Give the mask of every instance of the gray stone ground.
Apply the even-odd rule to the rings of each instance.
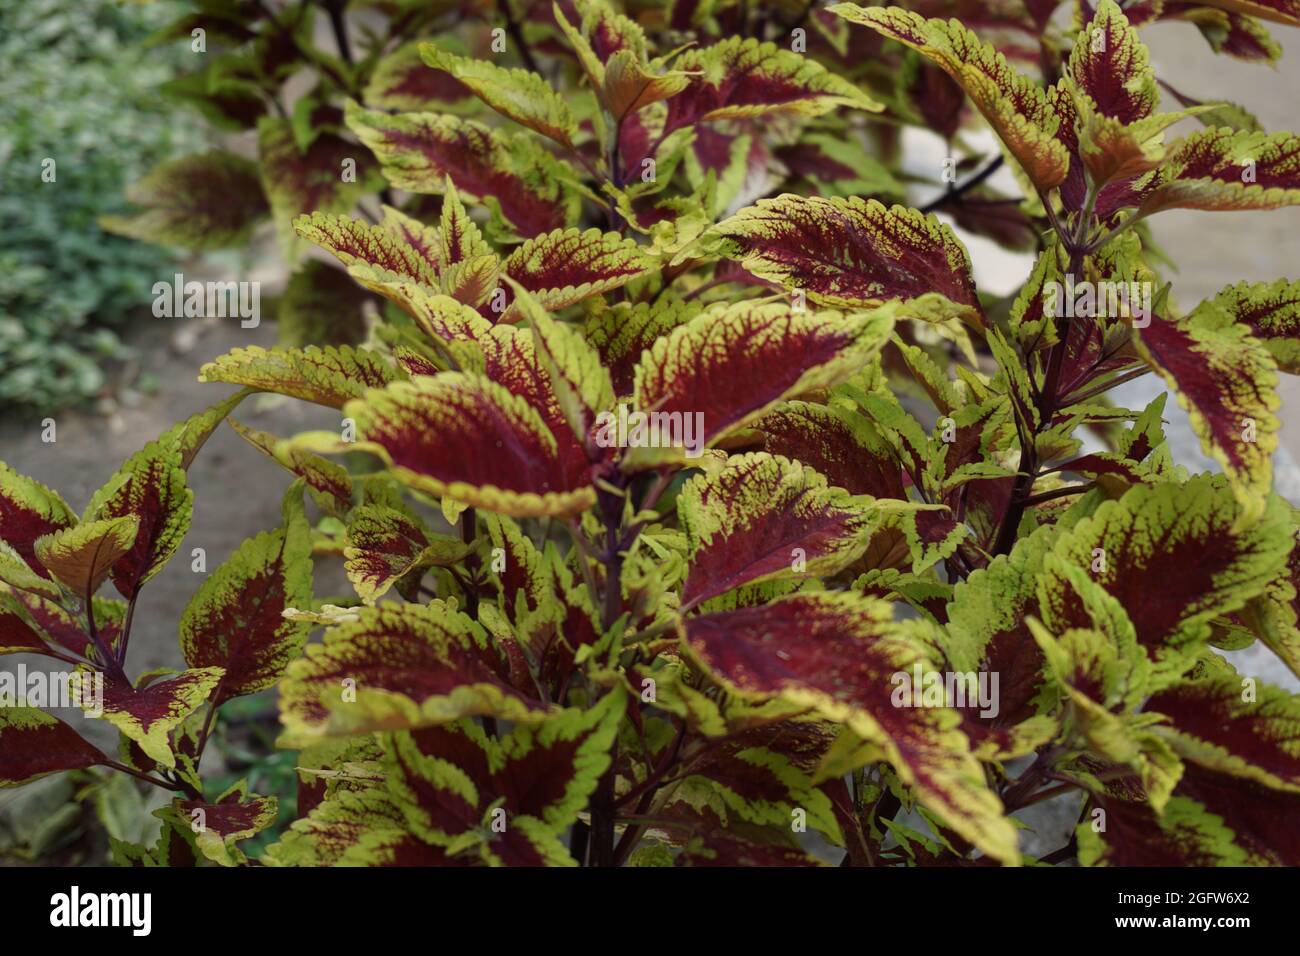
[[[145,370],[158,378],[157,393],[127,401],[109,416],[74,413],[59,414],[57,443],[42,444],[39,419],[8,412],[0,416],[0,460],[59,489],[78,510],[122,460],[183,416],[202,409],[231,390],[195,381],[199,364],[242,344],[273,345],[274,329],[270,322],[249,331],[230,321],[188,325],[181,320],[145,318],[131,336]],[[226,557],[243,539],[278,524],[279,498],[288,474],[223,427],[214,436],[191,468],[190,481],[195,493],[194,521],[180,555],[142,592],[128,666],[135,673],[157,666],[181,664],[175,623],[199,582],[185,557],[193,547],[205,547],[210,568]],[[1181,270],[1172,276],[1177,301],[1185,308],[1234,281],[1300,277],[1300,208],[1261,213],[1166,212],[1155,220],[1155,235]],[[1278,70],[1211,56],[1193,26],[1169,23],[1144,30],[1158,75],[1188,95],[1206,99],[1226,98],[1248,106],[1270,130],[1300,127],[1300,34],[1279,28],[1274,31],[1287,52]],[[1280,387],[1283,446],[1277,460],[1277,488],[1300,506],[1300,473],[1293,460],[1300,455],[1300,379],[1285,377]],[[302,403],[283,402],[265,407],[247,401],[236,417],[278,435],[334,425],[337,415]],[[1028,272],[1030,261],[974,239],[970,244],[981,285],[1005,291],[1017,285]],[[1077,801],[1048,802],[1022,815],[1030,826],[1029,849],[1048,850],[1063,843],[1077,814]],[[1297,691],[1300,685],[1265,649],[1254,648],[1232,655],[1239,669]],[[1180,409],[1169,408],[1170,436],[1181,462],[1206,463]],[[241,270],[241,278],[261,278],[270,292],[283,276],[270,246],[263,246],[252,276]],[[1156,392],[1154,378],[1133,383],[1121,396],[1131,407],[1142,407]],[[229,263],[217,262],[183,269],[187,278],[206,279],[229,271]],[[88,721],[87,733],[103,735],[104,728]]]

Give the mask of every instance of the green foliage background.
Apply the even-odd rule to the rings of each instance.
[[[104,233],[96,224],[97,217],[123,209],[122,188],[164,158],[194,146],[200,138],[198,123],[166,106],[157,89],[174,75],[184,48],[142,48],[141,40],[177,14],[176,4],[127,5],[81,0],[25,0],[0,5],[0,250],[0,403],[49,410],[93,397],[104,386],[103,360],[125,355],[119,335],[131,314],[150,299],[151,284],[166,274],[172,260],[166,250]],[[56,159],[57,182],[41,182],[42,159]]]

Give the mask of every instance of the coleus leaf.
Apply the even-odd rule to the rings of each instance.
[[[53,601],[61,601],[64,597],[61,585],[52,579],[49,573],[40,563],[33,553],[32,562],[40,571],[33,570],[8,544],[0,542],[0,593],[10,589],[21,595],[26,591],[34,598],[47,599]]]
[[[312,606],[312,550],[310,530],[304,513],[299,485],[293,484],[285,498],[283,527],[245,540],[233,554],[204,581],[183,612],[180,624],[180,647],[191,668],[220,667],[225,672],[213,701],[214,706],[233,697],[254,693],[275,684],[306,641],[309,625],[285,618],[284,610]]]
[[[1156,811],[1163,810],[1184,770],[1184,766],[1167,742],[1149,727],[1154,718],[1147,714],[1135,715],[1114,712],[1105,704],[1094,699],[1105,680],[1122,664],[1111,640],[1099,631],[1069,629],[1056,640],[1037,622],[1031,619],[1030,626],[1072,708],[1071,729],[1081,737],[1091,755],[1099,756],[1119,766],[1131,768],[1140,785],[1145,798]]]
[[[999,716],[982,728],[981,738],[991,731],[998,733],[1037,716],[1040,710],[1039,704],[1045,663],[1042,654],[1027,625],[1027,617],[1039,615],[1037,582],[1043,571],[1044,559],[1058,531],[1050,525],[1017,542],[1009,555],[1001,555],[957,584],[947,608],[948,624],[944,652],[954,671],[975,672],[982,669],[999,673]]]
[[[599,412],[612,408],[615,397],[609,374],[602,365],[599,355],[576,327],[552,319],[548,314],[544,302],[540,302],[521,287],[516,286],[516,303],[533,330],[537,352],[546,368],[555,395],[565,419],[579,440],[585,440]]]
[[[796,53],[753,38],[732,37],[707,47],[688,50],[673,63],[678,71],[697,74],[683,91],[669,99],[664,129],[668,132],[691,124],[780,113],[816,117],[842,106],[879,112],[884,107],[852,83],[826,70],[819,64]]]
[[[1300,374],[1300,281],[1288,281],[1283,279],[1270,283],[1240,283],[1222,289],[1212,300],[1215,306],[1223,310],[1237,322],[1249,328],[1252,336],[1260,341],[1273,357],[1280,370],[1292,374]]]
[[[1198,0],[1202,5],[1260,18],[1267,21],[1300,27],[1300,5],[1293,0]]]
[[[655,341],[644,354],[635,371],[636,408],[650,412],[702,416],[703,434],[698,440],[707,446],[728,433],[759,418],[780,401],[814,389],[827,387],[847,378],[883,346],[893,326],[893,315],[885,311],[846,316],[836,312],[799,312],[782,303],[743,302],[708,310]]]
[[[673,860],[673,865],[681,867],[718,867],[737,868],[760,867],[809,867],[819,865],[819,861],[801,848],[780,842],[764,842],[760,839],[750,839],[740,833],[730,831],[719,825],[715,817],[705,815],[703,819],[703,827],[689,827],[691,820],[685,820],[684,832],[691,834],[680,852]],[[664,826],[671,831],[675,829],[670,822]]]
[[[1300,720],[1300,704],[1295,696],[1270,685],[1260,685],[1249,694],[1244,680],[1232,675],[1218,675],[1199,680],[1185,681],[1152,695],[1143,708],[1166,716],[1173,726],[1159,728],[1182,757],[1210,770],[1254,781],[1270,788],[1300,793],[1300,745],[1294,730]]]
[[[388,745],[391,788],[404,811],[408,827],[427,842],[474,854],[490,865],[571,865],[575,863],[556,837],[578,817],[610,763],[610,750],[626,705],[626,694],[615,688],[588,710],[566,709],[538,724],[519,724],[500,740],[487,737],[480,727],[467,721],[394,735]],[[504,820],[504,828],[490,826],[496,810]]]
[[[1121,605],[1135,626],[1138,642],[1154,655],[1206,638],[1210,619],[1239,608],[1269,585],[1283,570],[1292,544],[1282,505],[1273,498],[1260,520],[1243,526],[1242,511],[1222,477],[1202,475],[1180,484],[1135,485],[1121,499],[1107,501],[1058,539],[1054,554],[1085,570]],[[1055,628],[1093,627],[1093,621],[1073,590],[1056,578],[1046,596]],[[1162,588],[1153,590],[1144,583],[1162,563],[1178,572],[1162,576]]]
[[[811,777],[788,755],[778,747],[753,746],[751,740],[742,737],[737,741],[712,748],[698,758],[687,762],[682,772],[686,779],[677,794],[687,793],[681,800],[692,805],[706,799],[710,808],[719,814],[724,830],[740,822],[766,828],[780,828],[783,838],[796,808],[805,812],[807,823],[837,844],[842,844],[844,839],[827,795],[813,785]],[[764,728],[770,739],[781,740],[783,729]],[[709,796],[690,794],[691,789],[698,789]],[[673,812],[673,803],[664,808],[670,816]]]
[[[1136,204],[1142,216],[1173,208],[1209,210],[1270,209],[1300,203],[1300,138],[1291,133],[1238,132],[1227,128],[1214,128],[1193,133],[1171,147],[1163,165],[1137,184]]]
[[[1204,451],[1222,465],[1249,521],[1262,513],[1271,487],[1271,455],[1277,446],[1279,423],[1273,414],[1279,406],[1276,365],[1269,352],[1232,313],[1210,299],[1181,319],[1154,317],[1145,328],[1134,328],[1138,351],[1171,388],[1188,414]]]
[[[299,252],[292,226],[293,219],[298,215],[320,211],[337,213],[349,210],[364,192],[374,162],[356,145],[332,134],[320,135],[305,152],[298,148],[289,120],[265,116],[258,124],[258,144],[262,181],[279,235],[291,261],[298,258]],[[350,175],[345,175],[347,163],[352,163]]]
[[[500,386],[535,410],[554,441],[559,470],[583,482],[589,463],[584,431],[579,437],[566,416],[575,412],[572,404],[566,411],[561,402],[561,392],[566,392],[565,403],[577,398],[568,385],[553,379],[547,364],[554,356],[548,358],[538,346],[533,330],[505,324],[492,326],[474,310],[444,297],[422,298],[417,304],[415,315],[417,322],[462,369],[484,377]],[[588,355],[577,363],[587,366],[595,377],[580,384],[598,394],[602,375],[595,375],[598,364]],[[427,375],[439,374],[435,366],[415,368],[415,374]],[[573,340],[573,356],[587,351],[587,346],[579,340]]]
[[[276,314],[278,344],[289,347],[304,347],[310,344],[323,345],[359,345],[365,340],[367,328],[363,307],[372,299],[361,286],[343,271],[320,261],[311,260],[305,263],[291,275],[279,301]]]
[[[169,735],[209,697],[221,681],[224,672],[221,667],[197,667],[173,676],[161,674],[148,675],[135,686],[111,676],[105,677],[101,716],[138,745],[144,754],[160,765],[169,768],[177,766]]]
[[[838,3],[829,9],[850,22],[865,25],[916,50],[939,65],[968,95],[1034,184],[1044,193],[1062,183],[1070,166],[1067,148],[1055,138],[1057,120],[1042,89],[1030,79],[1013,71],[1002,54],[983,41],[956,20],[928,19],[915,12],[898,8],[865,8],[853,3]]]
[[[1159,103],[1159,93],[1146,48],[1116,0],[1101,0],[1093,17],[1083,29],[1074,45],[1067,71],[1078,91],[1088,96],[1101,114],[1125,124],[1132,124],[1149,116]]]
[[[175,800],[173,806],[176,816],[196,833],[195,842],[197,848],[206,858],[223,866],[233,866],[246,862],[244,855],[236,846],[238,842],[251,838],[274,824],[278,814],[278,799],[273,796],[264,797],[248,793],[247,782],[241,781],[209,803],[201,800]]]
[[[100,520],[130,517],[137,521],[139,530],[130,548],[111,568],[114,585],[127,599],[134,599],[142,586],[162,569],[179,548],[190,526],[193,507],[193,491],[188,487],[179,446],[169,447],[161,442],[152,442],[130,458],[108,482],[94,494],[86,510],[86,517]]]
[[[0,588],[0,654],[23,653],[49,654],[50,647],[28,621],[21,600]]]
[[[589,319],[584,331],[587,339],[600,353],[601,363],[608,371],[617,396],[625,396],[633,394],[635,368],[644,350],[651,347],[656,340],[697,315],[703,309],[698,304],[665,294],[653,302],[619,303],[596,311]]]
[[[569,194],[563,186],[568,177],[561,163],[522,133],[515,137],[454,116],[422,113],[387,114],[363,109],[350,102],[346,112],[348,126],[372,151],[381,162],[385,176],[396,187],[419,193],[442,194],[449,179],[464,196],[494,206],[519,235],[529,237],[569,225],[577,216],[577,193]]]
[[[45,595],[36,591],[26,591],[0,584],[0,603],[19,615],[20,619],[34,627],[39,635],[52,647],[65,649],[75,655],[85,657],[90,655],[93,644],[87,632],[88,624],[85,614],[73,604],[76,614],[60,606],[67,599],[64,594]],[[98,635],[108,647],[115,648],[120,638],[126,603],[98,596],[94,596],[92,603]]]
[[[200,371],[200,381],[239,384],[261,391],[269,391],[339,409],[350,399],[359,397],[371,388],[381,387],[400,378],[402,374],[387,363],[376,353],[347,346],[321,348],[313,345],[302,349],[267,349],[252,346],[236,349],[203,366]]]
[[[565,146],[572,147],[578,131],[578,124],[564,99],[556,93],[542,76],[527,70],[500,67],[489,61],[459,56],[426,42],[420,46],[421,57],[429,67],[449,73],[500,114]]]
[[[655,262],[642,252],[634,240],[624,238],[616,233],[603,233],[597,229],[581,230],[568,228],[527,239],[501,265],[503,275],[533,293],[539,304],[548,310],[555,311],[581,300],[619,288],[650,271]]]
[[[28,707],[2,707],[0,711],[0,787],[18,786],[50,773],[87,768],[108,762],[106,757],[65,723],[42,711]]]
[[[129,552],[137,537],[139,519],[133,515],[98,520],[85,520],[73,527],[56,531],[37,539],[34,545],[37,559],[52,576],[76,595],[87,598],[94,593],[108,576],[115,562]]]
[[[795,459],[809,465],[832,485],[845,489],[854,495],[868,495],[878,498],[907,499],[902,469],[895,457],[894,449],[865,418],[833,407],[798,401],[784,402],[753,425],[763,436],[763,448],[769,453]]]
[[[616,12],[605,2],[579,3],[574,4],[582,19],[577,27],[571,24],[558,4],[553,6],[555,21],[570,43],[593,89],[616,121],[621,121],[648,105],[665,99],[681,91],[690,81],[689,75],[676,71],[657,76],[648,61],[647,41],[641,26],[631,19]]]
[[[1146,804],[1103,796],[1095,799],[1097,809],[1104,814],[1105,830],[1097,831],[1091,818],[1076,827],[1080,864],[1087,866],[1105,865],[1122,866],[1239,866],[1248,864],[1249,855],[1233,843],[1233,833],[1221,819],[1195,800],[1174,796],[1159,814]]]
[[[1161,12],[1161,18],[1191,21],[1195,24],[1207,42],[1216,53],[1222,53],[1250,62],[1275,62],[1282,57],[1282,48],[1271,36],[1266,26],[1254,17],[1241,13],[1193,3],[1166,3]]]
[[[1247,861],[1253,865],[1300,865],[1300,839],[1291,823],[1300,807],[1300,800],[1294,792],[1276,790],[1238,777],[1214,772],[1198,765],[1190,765],[1180,785],[1180,791],[1222,820],[1230,830],[1234,846],[1244,851]]]
[[[779,698],[811,708],[826,719],[841,723],[881,747],[905,784],[948,826],[992,857],[1011,865],[1019,863],[1015,832],[996,796],[986,787],[982,770],[972,756],[957,713],[946,707],[897,707],[892,702],[891,674],[931,667],[921,647],[894,628],[888,604],[849,593],[794,594],[762,606],[699,616],[684,621],[684,640],[692,655],[731,692],[751,698]]]
[[[691,85],[692,75],[681,70],[660,74],[651,69],[630,50],[619,50],[612,55],[604,65],[602,82],[600,88],[601,98],[616,120],[623,120],[648,106],[673,98]]]
[[[529,400],[484,377],[450,372],[370,391],[364,399],[347,405],[344,412],[356,421],[361,445],[385,458],[397,480],[438,497],[448,496],[459,502],[516,517],[577,514],[594,503],[595,495],[583,463],[562,460],[553,434]]]
[[[830,576],[848,565],[862,553],[875,520],[871,498],[856,498],[841,489],[829,488],[825,478],[806,465],[763,452],[731,457],[720,471],[698,475],[684,485],[678,497],[679,519],[690,546],[690,569],[682,593],[683,607],[693,606],[745,584],[786,577]]]
[[[291,665],[281,688],[281,718],[285,728],[284,742],[300,746],[325,736],[344,736],[383,729],[414,728],[451,722],[465,716],[489,715],[512,721],[539,721],[549,710],[542,702],[525,697],[509,683],[509,662],[482,628],[465,615],[438,603],[430,605],[385,605],[357,610],[358,620],[327,629],[323,644],[310,646],[305,656]]]
[[[366,604],[372,604],[393,586],[408,579],[417,584],[424,571],[433,566],[449,566],[466,557],[470,549],[457,539],[430,533],[413,513],[377,503],[367,503],[354,508],[348,516],[347,543],[344,552],[346,573],[358,595]]]
[[[945,318],[950,314],[978,316],[980,312],[967,251],[949,228],[934,217],[898,205],[888,208],[874,200],[809,197],[783,195],[744,209],[707,231],[700,241],[702,250],[738,261],[748,272],[792,290],[804,292],[809,300],[825,305],[854,307],[877,306],[891,299],[918,300],[909,315],[926,318],[928,305]]]
[[[252,389],[241,390],[175,424],[158,439],[158,444],[169,451],[175,451],[179,458],[181,467],[187,470],[211,435],[226,418],[247,396],[253,393]]]
[[[467,103],[475,103],[473,91],[445,71],[428,69],[421,54],[422,43],[414,41],[403,45],[379,59],[368,81],[363,98],[368,107],[379,110],[400,111],[436,110],[444,112],[465,112]]]
[[[390,284],[404,280],[437,289],[439,285],[438,273],[441,250],[436,244],[431,250],[413,243],[408,232],[401,228],[403,222],[393,217],[393,211],[385,206],[385,219],[376,225],[359,219],[322,213],[300,217],[294,221],[294,228],[299,236],[313,242],[333,255],[348,268],[348,274],[366,288],[391,296]]]
[[[0,461],[0,540],[9,545],[34,573],[43,577],[49,577],[35,557],[34,543],[39,537],[72,527],[78,520],[76,515],[59,494],[40,483],[17,472]]]
[[[402,814],[389,793],[379,787],[360,790],[338,790],[327,797],[306,816],[296,821],[278,843],[268,849],[259,862],[271,866],[464,866],[474,861],[451,856],[443,849],[426,843],[407,830]]]
[[[1080,862],[1084,865],[1144,866],[1224,866],[1269,865],[1296,866],[1300,861],[1300,840],[1290,822],[1300,808],[1300,798],[1293,792],[1272,789],[1256,782],[1221,773],[1190,763],[1165,811],[1158,815],[1143,803],[1133,802],[1123,781],[1093,795],[1093,804],[1105,814],[1099,818],[1095,810],[1085,810],[1085,821],[1077,829]]]
[[[498,549],[504,558],[503,566],[494,562],[490,569],[497,586],[498,606],[520,634],[527,635],[531,630],[531,618],[545,616],[559,610],[555,607],[552,575],[536,546],[515,521],[500,515],[486,514],[484,520],[493,549]]]
[[[127,198],[145,209],[133,216],[105,216],[98,221],[104,230],[145,241],[203,251],[243,246],[257,222],[268,213],[268,208],[259,179],[257,164],[229,153],[213,152],[207,154],[187,156],[164,163],[127,190]]]

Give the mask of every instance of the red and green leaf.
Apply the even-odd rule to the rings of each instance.
[[[34,544],[39,537],[71,527],[78,521],[77,516],[58,493],[40,483],[17,472],[0,461],[0,540],[11,547],[33,572],[43,577],[49,577],[35,557]]]
[[[349,515],[344,555],[346,572],[357,593],[365,603],[372,604],[396,584],[400,588],[417,585],[424,572],[435,566],[451,566],[469,554],[469,548],[457,539],[429,532],[412,512],[376,503],[357,506]]]
[[[698,74],[684,90],[669,99],[665,129],[669,131],[696,123],[749,118],[770,114],[791,114],[799,116],[818,116],[840,107],[879,111],[882,106],[855,85],[829,71],[813,60],[754,38],[733,37],[707,47],[689,50],[674,61],[676,71]]]
[[[259,178],[257,164],[229,153],[212,152],[208,154],[188,156],[166,162],[127,190],[127,198],[145,210],[130,216],[107,216],[100,219],[100,225],[107,231],[158,244],[179,246],[195,251],[242,247],[260,219],[267,215],[268,207]]]
[[[285,618],[283,611],[290,608],[303,609],[312,607],[312,545],[300,494],[295,484],[285,498],[285,524],[275,531],[265,532],[243,542],[231,557],[207,578],[186,607],[180,622],[180,646],[187,662],[192,668],[217,667],[225,671],[213,703],[252,693],[274,685],[305,644],[309,625]]]
[[[134,599],[142,586],[162,569],[179,548],[190,526],[193,507],[193,491],[188,487],[180,447],[169,447],[164,436],[163,442],[152,442],[126,462],[122,467],[92,498],[86,510],[87,518],[99,519],[134,518],[138,523],[138,532],[130,549],[113,564],[112,575],[115,586],[127,599]]]
[[[198,850],[208,859],[221,865],[232,866],[246,862],[245,855],[235,846],[238,842],[251,838],[274,824],[278,814],[278,800],[275,796],[264,797],[248,793],[247,784],[241,781],[210,803],[200,800],[175,800],[173,807],[183,825],[189,826],[196,834],[195,843]]]
[[[130,551],[137,538],[139,519],[133,515],[97,520],[85,520],[73,527],[57,531],[37,539],[34,546],[37,558],[52,577],[80,598],[89,599],[108,576],[115,563]]]
[[[1274,498],[1259,522],[1242,523],[1243,512],[1222,477],[1203,475],[1180,485],[1134,486],[1122,498],[1105,502],[1058,540],[1054,554],[1079,567],[1092,570],[1090,575],[1119,603],[1133,623],[1138,642],[1154,654],[1205,639],[1209,620],[1240,608],[1283,572],[1292,541],[1283,506]],[[1091,628],[1095,623],[1075,590],[1054,577],[1044,598],[1051,626],[1059,631],[1069,627]],[[1157,575],[1162,586],[1153,589],[1148,583]]]
[[[325,736],[345,736],[379,730],[422,727],[448,723],[466,716],[494,716],[511,721],[539,721],[549,710],[542,702],[525,697],[510,684],[509,661],[475,621],[440,604],[385,606],[358,610],[358,620],[327,630],[323,644],[310,646],[305,656],[291,665],[281,688],[281,715],[286,741],[299,746]]]
[[[694,606],[743,585],[789,577],[828,576],[846,567],[863,552],[876,519],[871,499],[856,498],[841,489],[829,488],[824,477],[802,463],[760,452],[730,458],[720,471],[698,475],[684,486],[678,497],[678,515],[690,547],[690,568],[682,593],[683,606]]]
[[[267,349],[252,346],[236,349],[202,366],[199,380],[244,385],[257,390],[273,392],[339,409],[350,399],[362,396],[368,389],[381,387],[400,378],[401,374],[376,353],[347,346],[322,348],[314,346],[298,349]]]
[[[1057,120],[1042,89],[1029,78],[1014,71],[1001,52],[982,40],[956,20],[928,19],[917,13],[895,7],[867,9],[852,3],[839,3],[829,9],[852,22],[867,26],[881,34],[913,48],[940,66],[967,94],[1032,181],[1044,193],[1064,181],[1070,160],[1065,146],[1055,138]]]
[[[516,517],[576,514],[595,502],[585,460],[562,457],[555,436],[534,406],[525,398],[490,380],[463,373],[445,373],[370,391],[365,399],[349,404],[344,411],[356,421],[362,448],[376,452],[388,462],[395,478],[427,493]]]
[[[1277,394],[1277,367],[1270,353],[1230,311],[1210,299],[1183,319],[1152,316],[1149,326],[1134,330],[1139,352],[1172,389],[1188,415],[1205,452],[1221,464],[1249,520],[1261,514],[1271,488],[1272,454],[1277,447],[1279,423],[1274,413],[1281,404]]]
[[[1260,341],[1272,356],[1280,370],[1292,374],[1300,374],[1300,283],[1282,279],[1271,283],[1239,283],[1221,290],[1213,299],[1214,305],[1223,310],[1237,322],[1249,328],[1252,336]]]
[[[447,115],[420,113],[388,114],[364,110],[350,103],[347,112],[348,125],[377,156],[391,185],[417,193],[442,194],[448,180],[467,198],[498,208],[505,221],[521,236],[529,237],[568,226],[577,216],[576,194],[567,193],[564,185],[567,175],[560,163],[523,134],[511,136],[474,122]]]
[[[651,271],[654,261],[640,251],[636,243],[615,233],[604,233],[596,229],[585,230],[558,230],[531,238],[518,247],[501,265],[502,274],[533,294],[541,306],[551,312],[580,301],[619,288]]]
[[[983,772],[972,756],[957,713],[946,707],[898,707],[893,702],[896,673],[908,674],[915,665],[932,668],[923,650],[893,626],[889,605],[848,593],[820,593],[789,596],[766,605],[700,616],[685,621],[685,643],[702,665],[735,694],[756,699],[778,698],[811,708],[826,719],[841,723],[882,748],[901,778],[944,823],[992,857],[1011,865],[1019,862],[1014,828],[1003,815],[999,799],[985,785]]]
[[[746,208],[709,230],[699,242],[707,252],[738,261],[749,272],[793,291],[803,291],[809,300],[826,305],[854,307],[877,306],[890,300],[922,300],[899,315],[924,318],[933,310],[942,318],[950,314],[976,316],[981,314],[966,250],[949,228],[932,216],[899,206],[889,208],[876,201],[852,197],[845,199],[784,195]]]
[[[50,773],[83,769],[105,763],[107,758],[66,724],[43,711],[27,707],[0,707],[0,787],[18,786]]]
[[[892,327],[892,316],[881,312],[848,316],[835,312],[798,312],[783,304],[742,302],[728,307],[711,309],[656,340],[643,355],[635,373],[636,407],[647,412],[702,416],[703,434],[698,440],[706,445],[757,419],[782,400],[841,382],[867,362],[884,344]]]
[[[224,672],[221,667],[197,667],[172,676],[167,672],[148,676],[136,686],[108,675],[104,679],[102,717],[139,746],[145,755],[160,765],[169,768],[177,766],[170,735],[178,727],[207,700],[221,682]]]

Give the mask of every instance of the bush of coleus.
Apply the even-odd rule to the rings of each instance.
[[[1300,698],[1238,673],[1222,652],[1260,641],[1299,674],[1297,515],[1270,487],[1278,371],[1300,372],[1300,284],[1235,285],[1188,309],[1160,281],[1145,219],[1166,209],[1265,209],[1300,201],[1300,137],[1261,132],[1245,108],[1171,92],[1181,111],[1168,114],[1136,27],[1159,17],[1192,20],[1217,49],[1250,59],[1277,56],[1260,20],[1300,23],[1290,0],[1059,6],[1049,2],[816,8],[803,4],[542,4],[460,28],[455,41],[389,48],[411,28],[407,4],[366,3],[367,51],[339,67],[349,99],[322,126],[271,119],[287,155],[308,156],[320,141],[379,168],[390,189],[383,210],[356,219],[327,204],[293,220],[293,232],[342,262],[311,304],[328,325],[377,306],[365,343],[238,349],[202,368],[202,378],[243,389],[145,446],[76,514],[55,492],[9,470],[0,475],[0,651],[41,653],[103,677],[103,716],[122,733],[117,754],[101,753],[54,716],[32,708],[0,708],[0,778],[13,785],[59,770],[109,767],[174,791],[156,846],[114,845],[121,863],[245,863],[239,844],[276,818],[271,797],[206,790],[199,766],[218,708],[239,696],[277,687],[285,747],[299,750],[299,818],[257,862],[280,865],[685,865],[1300,864]],[[280,527],[248,540],[199,587],[179,625],[185,669],[131,676],[125,666],[135,595],[180,546],[191,515],[185,470],[211,431],[257,390],[338,409],[338,430],[283,437],[231,424],[293,473]],[[908,124],[949,136],[961,177],[924,211],[906,207],[892,157]],[[932,210],[1038,256],[1018,296],[1002,301],[978,294],[965,247]],[[1172,459],[1163,429],[1164,394],[1143,409],[1117,408],[1107,390],[1151,371],[1172,391],[1221,474],[1192,474]],[[201,170],[180,195],[162,188],[151,198],[197,234],[240,233],[242,192]],[[1013,814],[1052,798],[1078,814],[1071,838],[1033,858]],[[355,595],[313,596],[312,557],[341,555]],[[259,43],[272,8],[212,2]],[[982,124],[998,136],[995,157],[962,155],[962,131]],[[990,193],[988,170],[1009,166],[1024,195]],[[426,35],[471,12],[432,5]],[[333,186],[290,163],[295,188]]]

